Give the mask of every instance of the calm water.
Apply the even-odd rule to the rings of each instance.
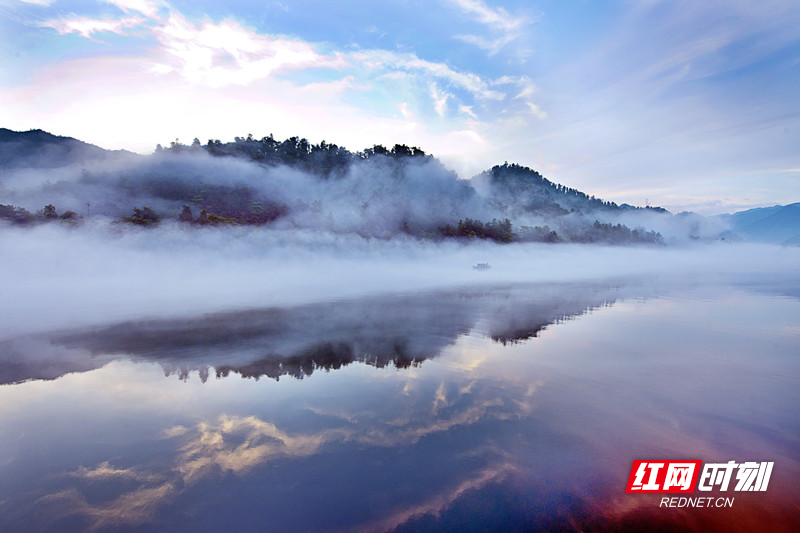
[[[177,319],[116,324],[0,340],[0,531],[345,531],[674,530],[796,531],[800,523],[800,306],[795,286],[657,286],[618,283],[496,287],[329,302],[287,309],[259,309]],[[633,459],[698,459],[709,462],[775,461],[768,492],[725,494],[736,498],[732,508],[661,509],[658,495],[624,494]]]

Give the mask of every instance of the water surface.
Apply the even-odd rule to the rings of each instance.
[[[799,522],[800,406],[800,303],[793,285],[656,286],[619,281],[599,284],[508,285],[330,301],[290,308],[260,308],[161,320],[142,320],[47,332],[0,341],[0,520],[3,531],[339,531],[634,530],[659,527],[665,530],[795,530]],[[698,459],[709,462],[775,461],[768,492],[736,494],[733,508],[659,509],[659,495],[624,494],[633,459]]]

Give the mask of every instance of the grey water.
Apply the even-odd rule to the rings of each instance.
[[[0,531],[614,531],[663,530],[794,531],[800,522],[797,506],[800,490],[800,305],[796,282],[655,285],[629,280],[599,283],[512,284],[333,300],[291,307],[251,308],[165,319],[144,319],[30,334],[0,340]],[[659,495],[624,493],[633,459],[696,459],[710,462],[775,461],[766,492],[719,494],[736,500],[727,508],[662,508]]]

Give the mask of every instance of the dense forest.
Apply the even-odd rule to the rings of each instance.
[[[526,166],[504,163],[465,181],[446,168],[440,161],[418,147],[396,144],[391,149],[378,144],[357,153],[324,141],[314,144],[299,136],[279,141],[271,135],[256,140],[251,134],[225,143],[215,139],[202,144],[198,138],[186,146],[177,140],[147,156],[121,152],[109,152],[74,139],[59,137],[38,130],[20,133],[0,129],[0,177],[13,176],[3,183],[0,219],[19,226],[52,223],[79,225],[88,218],[102,216],[124,225],[155,227],[167,222],[200,227],[243,225],[282,228],[301,228],[360,235],[369,238],[390,238],[402,235],[429,240],[488,240],[500,243],[523,242],[564,242],[624,244],[664,244],[664,238],[656,231],[626,225],[618,220],[619,215],[634,212],[669,214],[659,208],[618,205],[553,182]],[[34,193],[22,194],[9,186],[35,173],[41,184]],[[26,203],[6,202],[19,197]],[[40,208],[31,207],[40,198]]]

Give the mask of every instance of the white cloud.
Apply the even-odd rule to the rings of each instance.
[[[198,27],[178,13],[171,13],[167,22],[154,30],[163,50],[163,62],[173,70],[179,72],[190,81],[212,87],[221,87],[234,84],[245,85],[270,76],[275,72],[320,67],[341,68],[347,65],[341,55],[325,56],[317,53],[312,45],[303,41],[262,35],[248,29],[233,21],[225,20],[217,24],[207,21]],[[159,68],[161,72],[168,70],[163,63]]]
[[[490,57],[495,55],[512,42],[518,41],[524,35],[522,29],[534,20],[524,16],[512,15],[501,7],[491,8],[481,0],[451,0],[449,1],[481,24],[485,25],[491,35],[485,36],[470,34],[464,34],[456,35],[455,38],[463,42],[474,45],[487,52]],[[517,47],[515,53],[525,57],[528,52],[522,47]]]
[[[474,119],[478,118],[476,114],[473,111],[471,106],[461,105],[459,107],[459,112],[465,114]]]
[[[420,72],[446,82],[451,85],[468,91],[475,97],[486,100],[494,100],[499,101],[505,99],[505,94],[499,91],[490,88],[489,84],[479,76],[473,73],[456,71],[445,64],[425,60],[412,53],[401,53],[384,50],[369,50],[353,53],[353,58],[360,61],[369,68],[375,69],[403,70]]]
[[[117,18],[95,19],[74,16],[45,23],[63,33],[77,33],[89,39],[99,32],[123,33],[136,26],[137,37],[152,44],[138,56],[103,55],[69,61],[40,73],[38,87],[3,91],[7,99],[23,106],[0,113],[5,124],[19,128],[42,127],[109,147],[149,152],[155,144],[179,137],[185,141],[194,137],[224,139],[252,131],[261,134],[274,133],[279,137],[301,134],[328,140],[356,149],[377,143],[423,145],[427,151],[446,156],[464,147],[464,141],[481,143],[479,116],[511,94],[503,84],[440,62],[425,60],[416,54],[377,49],[348,52],[319,52],[320,45],[293,37],[264,35],[231,19],[194,21],[163,3],[143,0],[106,0],[126,13]],[[294,72],[320,68],[340,70],[333,80],[327,72],[324,79],[293,76]],[[97,125],[111,118],[126,125],[125,130],[99,133]],[[470,132],[468,139],[461,135],[461,145],[448,139],[452,132]],[[434,125],[424,120],[428,112],[443,119]],[[255,131],[254,124],[268,125],[268,131]],[[450,106],[460,112],[448,115]]]
[[[77,33],[86,38],[92,38],[92,33],[109,32],[119,34],[124,34],[126,29],[138,26],[145,21],[140,17],[136,16],[117,19],[112,18],[100,19],[95,19],[87,17],[71,17],[63,19],[57,19],[49,20],[39,24],[43,27],[50,27],[54,29],[60,34]]]
[[[539,119],[543,120],[547,118],[547,113],[540,108],[535,104],[531,102],[526,102],[526,106],[527,105],[531,113],[535,115]]]
[[[431,96],[434,102],[434,108],[436,112],[440,117],[444,117],[446,111],[447,105],[447,101],[450,96],[448,93],[439,91],[435,84],[431,84]]]
[[[126,12],[132,11],[136,11],[148,17],[152,18],[158,16],[159,6],[156,2],[148,0],[103,0],[106,2],[114,5]]]
[[[511,34],[505,34],[494,39],[473,35],[457,35],[455,38],[462,41],[476,46],[486,51],[491,56],[495,55],[504,47],[516,39],[517,37]]]
[[[505,31],[515,30],[527,22],[524,18],[517,17],[510,14],[502,7],[493,9],[481,0],[450,0],[455,4],[463,11],[473,16],[479,22],[488,26]]]

